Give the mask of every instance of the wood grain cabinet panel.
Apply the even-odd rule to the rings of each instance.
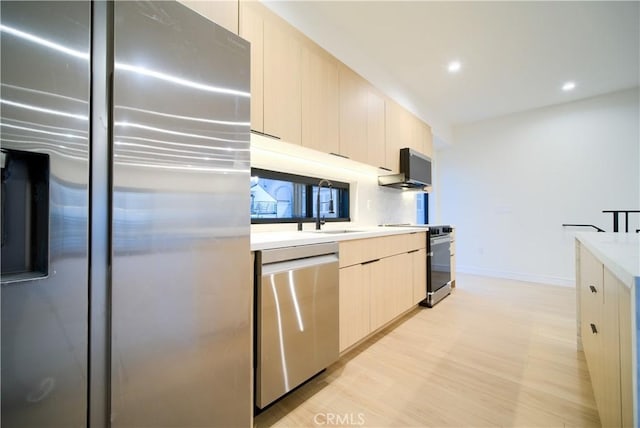
[[[276,15],[270,13],[265,16],[264,23],[264,125],[264,133],[278,137],[287,143],[301,144],[301,44],[300,33]]]
[[[340,283],[339,290],[339,312],[340,316],[339,325],[340,332],[339,347],[341,352],[359,341],[368,335],[370,331],[370,315],[369,280],[370,272],[369,265],[357,264],[346,268],[340,269],[339,279]]]
[[[427,275],[426,254],[426,248],[421,248],[423,249],[415,250],[410,254],[412,258],[412,295],[413,299],[411,303],[416,304],[426,298],[426,279]]]
[[[375,167],[385,167],[385,156],[386,152],[385,141],[385,100],[383,96],[371,86],[369,85],[368,89],[367,108],[367,154],[366,163]]]
[[[238,35],[238,24],[239,4],[238,0],[224,0],[210,1],[188,0],[179,0],[179,2],[202,15],[206,17],[210,20],[232,32]]]
[[[605,267],[604,272],[604,299],[601,332],[601,364],[600,389],[598,407],[603,426],[621,427],[621,396],[620,383],[621,379],[620,366],[619,310],[618,303],[619,282]]]
[[[411,308],[414,304],[426,297],[426,232],[419,232],[340,242],[339,251],[340,281],[340,348],[341,352],[352,346],[368,335]]]
[[[370,285],[370,325],[372,332],[383,326],[389,320],[393,318],[393,309],[395,305],[393,301],[389,298],[392,290],[392,271],[393,258],[387,258],[373,262],[368,265],[371,273],[369,285]]]
[[[377,329],[388,323],[411,307],[413,303],[413,288],[411,271],[412,257],[407,253],[401,254],[381,259],[377,262],[371,264],[371,314],[370,323],[372,331]]]
[[[325,153],[339,153],[339,82],[338,61],[309,40],[302,44],[301,86],[302,108],[301,117],[302,145]]]
[[[351,69],[343,64],[339,65],[339,154],[347,157],[353,160],[366,163],[368,158],[367,149],[367,127],[368,97],[367,82]]]
[[[404,127],[404,110],[394,101],[388,98],[385,102],[385,162],[384,167],[394,173],[399,172],[399,151],[403,146],[403,141],[407,139]]]
[[[239,35],[251,43],[251,76],[250,80],[251,90],[251,129],[264,133],[264,123],[263,119],[264,109],[264,89],[263,85],[264,71],[264,38],[263,29],[265,9],[263,5],[256,1],[240,1]]]
[[[619,283],[618,288],[619,326],[620,348],[620,387],[621,394],[620,398],[621,402],[621,427],[634,427],[633,414],[633,380],[631,374],[633,373],[632,360],[633,353],[632,348],[633,339],[632,318],[631,290],[623,284]]]
[[[603,427],[633,426],[633,403],[631,351],[632,339],[630,291],[607,267],[582,245],[577,245],[579,254],[577,270],[579,301],[579,316],[580,334],[598,410]]]

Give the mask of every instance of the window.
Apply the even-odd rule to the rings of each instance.
[[[314,222],[317,211],[318,184],[322,178],[303,176],[261,169],[251,168],[251,223],[281,223]],[[349,184],[331,180],[331,189],[323,184],[320,193],[320,215],[327,221],[350,221],[349,214]]]

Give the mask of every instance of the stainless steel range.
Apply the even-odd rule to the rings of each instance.
[[[428,235],[429,242],[427,272],[427,298],[420,304],[424,306],[432,307],[451,293],[451,237],[452,227],[448,225],[431,226],[430,224]]]

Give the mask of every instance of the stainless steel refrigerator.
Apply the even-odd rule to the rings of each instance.
[[[1,419],[2,427],[25,426],[155,426],[250,426],[253,407],[251,393],[251,285],[249,235],[249,43],[176,2],[2,2],[0,6],[1,68],[0,141],[2,170]]]

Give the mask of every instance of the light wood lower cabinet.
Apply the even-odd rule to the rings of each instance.
[[[626,427],[630,427],[634,426],[633,413],[634,401],[632,372],[633,374],[632,358],[633,354],[632,347],[633,340],[632,319],[631,290],[623,284],[619,282],[618,289],[619,320],[620,354],[620,386],[621,394],[620,398],[621,402],[621,426]]]
[[[412,233],[376,238],[340,242],[340,352],[344,351],[391,321],[409,309],[426,295],[426,233]]]
[[[413,288],[411,272],[412,257],[407,253],[381,259],[375,263],[371,263],[370,296],[370,323],[372,331],[383,326],[411,307],[413,303]]]
[[[580,336],[602,425],[606,427],[633,427],[633,406],[631,354],[631,305],[629,289],[619,280],[586,248],[578,244],[577,249],[579,255],[577,269],[579,301],[579,314]]]
[[[339,270],[339,297],[340,337],[339,342],[340,350],[346,349],[357,342],[362,338],[368,335],[371,330],[370,325],[370,289],[368,285],[370,277],[370,269],[369,265],[356,264]]]
[[[412,279],[413,291],[412,295],[413,299],[411,303],[416,304],[426,298],[426,278],[427,274],[426,255],[426,248],[421,248],[423,249],[415,250],[411,253],[412,261],[412,267],[413,281]]]

